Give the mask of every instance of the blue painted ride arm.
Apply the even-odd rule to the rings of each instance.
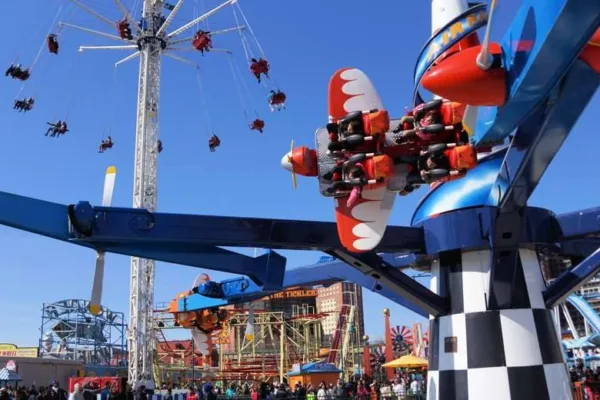
[[[600,207],[596,207],[568,213],[561,214],[557,216],[557,221],[559,222],[562,232],[562,238],[565,240],[579,239],[589,236],[600,234]]]
[[[78,241],[95,244],[116,242],[128,243],[133,247],[138,246],[146,251],[147,246],[167,248],[174,247],[183,250],[189,247],[199,246],[258,247],[262,248],[296,250],[327,250],[341,247],[335,223],[254,218],[243,218],[161,213],[151,213],[145,210],[120,208],[93,207],[87,203],[79,203],[76,207],[76,221],[81,225],[89,227],[87,231],[80,230]],[[419,228],[399,227],[389,227],[386,234],[377,250],[387,253],[400,252],[424,252],[423,230]]]
[[[0,224],[21,230],[63,241],[67,241],[75,237],[69,233],[68,219],[68,207],[64,205],[36,199],[4,192],[0,192]]]
[[[398,269],[385,261],[375,253],[352,254],[344,250],[332,250],[327,253],[345,262],[354,268],[362,274],[373,278],[378,281],[381,285],[390,289],[398,296],[430,315],[437,316],[446,314],[449,307],[448,299],[440,296],[436,294],[411,278]]]
[[[496,183],[492,189],[492,198],[498,199],[498,206],[505,210],[525,207],[529,198],[537,186],[547,168],[575,125],[580,116],[585,110],[600,84],[600,75],[584,62],[580,60],[576,60],[553,94],[545,103],[541,104],[529,118],[519,126],[501,167]]]
[[[428,315],[425,311],[401,296],[396,292],[382,285],[374,278],[364,274],[340,261],[335,261],[326,263],[320,263],[309,266],[297,268],[286,271],[282,289],[294,287],[307,287],[330,284],[342,281],[348,281],[356,283],[397,303],[423,316]],[[255,300],[277,292],[277,291],[266,292],[245,278],[241,277],[221,282],[224,298],[220,299],[209,298],[198,294],[193,294],[179,300],[179,311],[194,311]]]
[[[565,301],[567,297],[600,272],[600,248],[593,253],[576,266],[565,272],[552,282],[544,292],[544,298],[547,307],[550,308]]]

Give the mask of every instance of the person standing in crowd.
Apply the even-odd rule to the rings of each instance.
[[[83,390],[82,386],[78,383],[77,382],[74,386],[74,391],[70,394],[69,399],[70,400],[84,400]]]

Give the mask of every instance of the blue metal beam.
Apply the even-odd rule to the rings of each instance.
[[[145,257],[139,253],[158,253],[148,247],[160,247],[165,251],[174,246],[176,251],[185,252],[188,247],[201,246],[258,247],[273,249],[304,250],[324,250],[342,247],[338,238],[336,224],[327,222],[209,216],[180,214],[154,213],[139,209],[95,207],[84,201],[74,206],[68,206],[0,191],[0,224],[55,239],[93,248],[111,248],[122,254]],[[422,228],[390,226],[378,250],[385,253],[408,252],[424,252],[424,244]],[[70,229],[67,223],[70,219],[74,229]]]
[[[148,247],[158,248],[168,252],[173,245],[177,248],[202,246],[257,247],[261,248],[295,250],[327,250],[341,247],[335,223],[254,218],[244,218],[158,213],[151,213],[145,210],[117,208],[93,207],[88,203],[79,203],[75,208],[75,223],[88,229],[79,230],[78,242],[93,244],[112,242],[127,243],[131,247],[139,247],[142,252]],[[388,253],[399,252],[422,252],[424,248],[423,233],[420,228],[398,227],[389,227],[386,235],[377,250]]]
[[[68,226],[68,207],[64,205],[12,194],[4,192],[0,192],[0,224],[21,230],[59,240],[67,241],[74,237],[70,234]]]
[[[600,272],[600,248],[593,253],[576,266],[560,275],[557,279],[552,282],[544,292],[544,298],[547,307],[551,308],[558,304],[565,301],[567,297]]]
[[[259,247],[278,249],[326,250],[340,247],[336,224],[322,222],[204,216],[177,214],[153,213],[139,209],[95,207],[84,201],[72,207],[8,193],[0,192],[0,224],[70,243],[114,253],[232,273],[247,275],[265,290],[280,290],[285,268],[285,259],[273,252],[255,259],[217,246]],[[389,227],[388,234],[381,243],[380,250],[392,252],[422,252],[424,248],[423,231],[419,228]]]
[[[579,239],[564,241],[560,241],[560,252],[563,257],[572,257],[581,259],[586,258],[599,248],[600,248],[600,238],[591,238],[587,239]]]
[[[327,253],[345,262],[359,271],[364,275],[370,276],[392,290],[399,296],[414,304],[428,314],[435,316],[445,315],[449,308],[449,300],[434,293],[409,277],[397,268],[386,262],[375,253],[352,254],[344,250],[334,250]]]
[[[529,198],[537,186],[542,176],[592,98],[600,84],[600,76],[588,65],[584,61],[576,60],[559,86],[548,100],[539,106],[533,114],[529,116],[527,120],[519,126],[498,175],[497,181],[493,188],[491,193],[497,193],[498,204],[501,209],[519,209],[525,206]]]
[[[567,240],[582,238],[592,235],[600,235],[600,207],[596,207],[558,215],[557,220],[559,223],[562,230],[562,239]]]

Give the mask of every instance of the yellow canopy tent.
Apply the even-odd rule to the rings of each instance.
[[[381,366],[388,368],[419,368],[428,366],[428,361],[420,358],[413,355],[406,355],[387,363]]]

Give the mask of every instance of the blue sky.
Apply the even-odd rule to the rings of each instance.
[[[294,192],[290,175],[278,166],[282,155],[288,150],[292,139],[298,144],[313,145],[315,129],[327,122],[326,91],[329,77],[339,67],[356,66],[369,74],[391,114],[399,117],[412,98],[412,75],[415,59],[430,33],[429,1],[400,2],[341,0],[291,2],[259,0],[240,2],[272,66],[274,79],[288,95],[288,110],[269,114],[263,89],[247,74],[240,38],[234,34],[215,37],[215,47],[231,48],[260,115],[267,121],[264,135],[248,131],[225,56],[214,52],[203,57],[190,51],[181,54],[200,63],[211,124],[206,117],[193,68],[166,58],[162,73],[161,137],[165,149],[159,160],[159,210],[170,212],[333,221],[333,202],[318,195],[316,181],[299,177],[299,189]],[[33,112],[23,115],[12,110],[12,103],[21,85],[7,78],[0,81],[0,119],[4,128],[0,162],[3,171],[0,190],[67,204],[85,200],[100,203],[105,168],[113,163],[119,169],[113,206],[130,206],[132,197],[133,159],[137,74],[137,62],[126,63],[115,75],[113,64],[129,52],[76,52],[80,44],[114,44],[107,40],[65,28],[61,33],[61,55],[51,57],[44,48],[22,96],[35,95],[37,102]],[[11,342],[24,346],[37,346],[42,304],[69,298],[89,298],[95,256],[94,252],[0,226],[0,283],[0,315],[3,321],[0,342]],[[585,171],[595,169],[591,160],[598,158],[597,118],[591,110],[600,106],[597,96],[554,161],[530,203],[555,210],[559,213],[597,205],[598,181]],[[18,57],[23,64],[32,64],[61,3],[65,6],[59,19],[104,30],[110,30],[64,0],[20,0],[3,4],[6,17],[0,31],[4,40],[0,61],[6,67]],[[129,258],[110,254],[107,258],[103,304],[115,310],[127,311],[129,295]],[[157,263],[155,301],[170,301],[176,293],[188,289],[199,270],[195,268]],[[411,324],[416,316],[371,293],[365,293],[365,307],[371,311],[391,307],[393,324]],[[409,197],[397,200],[391,223],[408,224],[415,205],[424,194],[423,189]],[[520,2],[508,0],[499,3],[499,13],[493,37],[500,37]],[[44,138],[47,120],[67,118],[72,132],[59,139]],[[310,252],[285,252],[290,267],[313,263],[320,255]],[[374,338],[383,334],[383,320],[379,312],[367,313],[367,332]],[[211,18],[210,29],[217,30],[235,25],[230,8]],[[111,2],[83,0],[114,21],[119,17]],[[116,145],[102,156],[95,151],[104,133],[110,131]],[[215,154],[207,151],[207,132],[214,131],[222,138],[222,145]],[[178,26],[194,15],[194,0],[188,0],[173,26]],[[222,279],[228,275],[212,272],[213,279]],[[217,4],[214,0],[205,0],[209,8]]]

